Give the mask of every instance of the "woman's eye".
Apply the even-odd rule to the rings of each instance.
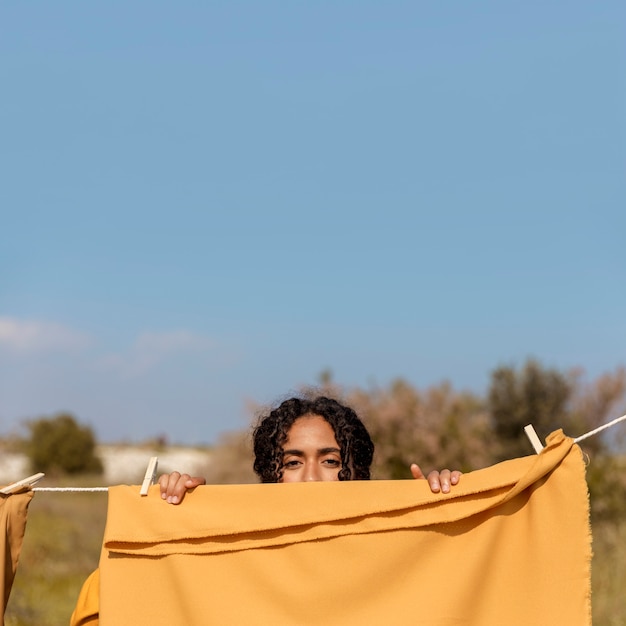
[[[297,460],[292,460],[284,463],[284,467],[288,467],[286,468],[292,467],[296,467],[299,463],[299,461]]]
[[[339,467],[340,465],[340,461],[335,459],[328,459],[324,460],[324,463],[333,467]]]

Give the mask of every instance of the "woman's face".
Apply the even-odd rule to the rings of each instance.
[[[331,426],[324,418],[318,415],[306,415],[297,419],[290,428],[283,449],[282,482],[336,481],[341,467],[340,449]]]

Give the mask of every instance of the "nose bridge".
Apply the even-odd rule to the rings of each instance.
[[[321,468],[316,460],[310,459],[306,459],[305,463],[304,474],[304,480],[308,482],[322,481],[321,472]]]

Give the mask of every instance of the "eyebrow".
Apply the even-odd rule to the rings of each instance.
[[[317,450],[317,454],[323,455],[331,453],[340,453],[340,449],[333,447],[322,448]],[[296,449],[289,449],[287,450],[283,450],[283,455],[287,455],[304,456],[304,451]]]

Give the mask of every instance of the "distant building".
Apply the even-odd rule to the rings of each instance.
[[[170,472],[176,470],[188,473],[195,476],[202,476],[207,474],[207,469],[210,463],[210,451],[192,448],[178,447],[171,447],[160,451],[146,447],[139,447],[124,445],[99,445],[97,449],[97,455],[101,458],[104,468],[103,482],[107,484],[141,484],[151,457],[156,455],[159,459],[158,468],[158,474]],[[28,459],[24,454],[14,453],[3,453],[0,457],[0,483],[5,485],[21,479],[32,473]],[[44,481],[40,486],[46,486]]]

